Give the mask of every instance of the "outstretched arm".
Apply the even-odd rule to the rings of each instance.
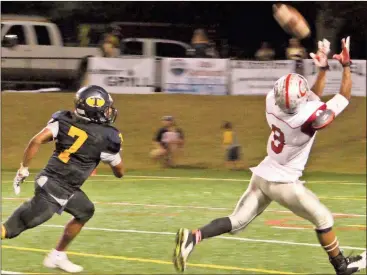
[[[24,152],[22,161],[13,182],[13,186],[15,194],[18,195],[20,192],[20,183],[24,182],[24,181],[29,175],[28,167],[31,161],[39,150],[40,145],[48,142],[53,140],[54,134],[53,134],[56,129],[56,121],[54,125],[50,124],[40,132],[31,139],[29,143]]]
[[[324,128],[333,121],[335,117],[339,115],[347,106],[351,97],[351,90],[352,84],[350,66],[350,58],[349,53],[350,43],[350,39],[348,36],[347,39],[342,39],[342,51],[339,55],[334,55],[333,58],[338,60],[344,68],[343,71],[342,80],[339,93],[337,94],[331,99],[326,103],[326,110],[318,113],[316,119],[312,124],[313,130],[318,130]]]
[[[328,63],[328,55],[330,51],[330,43],[327,39],[323,39],[323,41],[319,41],[318,44],[318,50],[316,54],[310,52],[310,56],[313,60],[315,64],[319,69],[319,72],[316,80],[314,84],[311,89],[318,97],[322,96],[326,81],[326,72],[329,68]]]
[[[319,68],[319,74],[318,72],[317,78],[314,84],[311,89],[318,97],[321,97],[323,93],[325,87],[326,79],[326,69]]]

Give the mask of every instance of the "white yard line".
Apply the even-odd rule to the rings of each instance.
[[[194,209],[213,210],[211,211],[220,210],[226,210],[230,211],[234,210],[232,208],[220,207],[195,206],[193,205],[177,205],[155,204],[145,204],[141,203],[121,202],[103,202],[95,201],[92,203],[99,204],[111,205],[132,206],[152,207],[155,208],[169,208],[190,209]],[[362,214],[340,213],[331,213],[335,216],[339,216],[362,217],[366,217],[366,214]],[[3,197],[2,200],[11,200],[9,201],[16,200],[14,201],[22,200],[26,200],[30,198],[20,197]],[[266,209],[265,212],[284,213],[292,213],[292,212],[288,210]]]
[[[278,244],[298,246],[320,247],[320,244],[303,243],[288,241],[271,240],[254,239],[237,237],[225,236],[218,236],[217,239],[233,240],[237,241],[248,242],[269,243]],[[83,230],[104,231],[110,232],[131,233],[141,234],[158,235],[173,235],[177,234],[173,232],[168,232],[146,231],[136,230],[128,229],[130,230],[118,229],[99,228],[93,227],[83,227]],[[360,250],[363,251],[367,248],[357,247],[345,246],[341,246],[342,249]],[[42,227],[57,228],[64,228],[64,225],[41,225]]]
[[[182,180],[186,180],[209,181],[222,181],[243,182],[248,182],[251,180],[247,179],[225,178],[218,178],[196,177],[188,177],[166,176],[156,176],[134,175],[127,175],[123,177],[126,178],[143,178],[149,180],[149,179],[153,180],[155,179],[159,180],[159,179]],[[307,183],[316,183],[333,184],[358,185],[365,185],[367,184],[363,182],[359,182],[341,181],[333,180],[331,181],[307,181]],[[92,177],[113,177],[112,175],[104,174],[98,174],[94,176]],[[110,179],[106,180],[103,180],[108,182],[111,181],[111,182],[118,181],[123,181],[120,179]],[[8,173],[14,174],[14,172],[10,172],[6,171],[1,173],[6,174],[10,174]],[[98,182],[102,180],[94,180],[91,179],[87,181],[94,182],[94,181]],[[5,183],[9,182],[10,183],[13,181],[2,181]],[[33,174],[37,174],[35,173],[30,173]]]
[[[288,227],[274,226],[270,226],[273,228],[279,229],[298,230],[306,230],[310,228],[293,227]],[[312,231],[314,232],[313,229]]]
[[[24,273],[9,271],[1,270],[1,275],[10,274],[8,275],[13,274],[22,274]]]

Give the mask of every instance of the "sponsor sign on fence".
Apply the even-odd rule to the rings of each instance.
[[[231,90],[233,95],[253,95],[266,94],[273,88],[275,81],[282,76],[295,71],[295,61],[280,61],[230,61],[231,71]]]
[[[129,94],[148,94],[154,92],[154,76],[155,72],[154,67],[155,66],[154,59],[148,58],[106,58],[94,57],[88,59],[87,81],[89,85],[97,85],[103,87],[110,93]]]
[[[351,68],[352,80],[352,96],[366,96],[366,60],[352,60]],[[342,79],[342,74],[343,68],[338,61],[334,60],[329,60],[330,69],[327,73],[326,78],[326,83],[324,91],[324,95],[331,95],[335,94],[339,92],[340,86]],[[308,81],[311,87],[316,80],[318,71],[312,60],[304,60],[304,75]]]
[[[182,93],[189,94],[212,95],[224,95],[228,93],[228,85],[229,67],[228,69],[229,60],[225,59],[205,59],[191,58],[187,59],[165,58],[162,65],[162,91],[169,93]]]

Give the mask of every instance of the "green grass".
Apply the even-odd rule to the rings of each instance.
[[[179,125],[184,130],[186,137],[186,142],[184,154],[178,163],[189,167],[217,169],[223,167],[224,153],[221,147],[222,135],[220,127],[224,120],[228,120],[233,123],[244,153],[244,157],[248,165],[256,165],[263,159],[266,152],[266,144],[270,132],[265,119],[265,96],[216,96],[170,95],[158,94],[156,95],[113,95],[119,115],[115,126],[124,133],[124,157],[128,170],[148,170],[157,169],[158,165],[151,161],[148,156],[152,146],[152,138],[154,133],[160,126],[160,118],[164,115],[170,114],[176,117]],[[307,171],[319,171],[337,173],[363,174],[366,170],[366,99],[354,97],[345,112],[339,116],[331,126],[319,133],[312,151],[312,156],[307,167]],[[30,138],[43,128],[52,114],[58,110],[73,110],[73,94],[26,94],[10,93],[1,95],[2,105],[2,169],[18,169],[24,149]],[[54,144],[49,144],[42,147],[37,157],[32,163],[32,168],[42,168],[48,159]]]
[[[92,177],[85,184],[83,188],[93,202],[97,202],[95,216],[69,248],[71,260],[84,266],[86,273],[113,274],[171,274],[175,273],[171,260],[174,244],[174,235],[168,234],[164,235],[150,232],[166,232],[175,233],[179,227],[197,228],[218,217],[230,214],[238,199],[248,185],[249,173],[202,170],[185,170],[175,169],[156,171],[132,171],[122,180],[107,176]],[[324,251],[320,247],[234,240],[215,238],[201,243],[192,254],[187,274],[264,274],[270,271],[304,273],[333,274],[333,270]],[[308,173],[306,176],[309,188],[320,197],[322,202],[331,209],[333,213],[358,214],[363,216],[335,217],[335,228],[341,245],[360,248],[366,248],[366,184],[364,175],[354,175],[319,173]],[[24,272],[55,272],[42,267],[42,261],[47,251],[53,248],[62,232],[62,228],[53,225],[63,226],[71,216],[65,213],[60,216],[56,215],[46,223],[49,227],[41,226],[23,233],[18,238],[3,241],[1,270]],[[268,224],[270,220],[286,219],[285,225],[310,226],[309,222],[300,220],[294,214],[274,211],[285,209],[273,202],[267,211],[260,216],[244,231],[234,237],[262,240],[272,240],[316,244],[317,240],[312,227],[303,230],[275,228]],[[22,185],[22,191],[18,200],[8,200],[15,197],[11,183],[14,173],[9,171],[2,174],[2,214],[4,221],[21,203],[20,199],[31,197],[33,192],[33,173],[28,182]],[[115,230],[150,231],[143,234],[138,232],[130,233],[120,231],[106,232],[104,228]],[[353,252],[349,249],[344,250],[346,254]],[[211,180],[196,179],[205,177]],[[110,204],[118,202],[126,204]],[[97,230],[87,230],[93,227]],[[358,254],[363,251],[355,250]],[[244,181],[227,180],[236,179]]]
[[[269,131],[265,119],[264,108],[265,98],[261,96],[235,97],[229,96],[149,95],[113,95],[120,114],[115,126],[124,133],[124,159],[127,169],[127,176],[122,181],[111,176],[91,178],[83,188],[92,201],[96,202],[96,214],[69,249],[71,260],[84,266],[87,273],[164,274],[174,274],[171,258],[174,246],[174,234],[179,227],[197,228],[218,217],[230,214],[245,189],[251,176],[249,171],[223,171],[224,152],[221,147],[221,136],[220,125],[225,120],[230,120],[235,126],[239,141],[242,145],[246,163],[250,166],[255,165],[264,158]],[[260,240],[313,244],[317,243],[315,234],[309,223],[298,219],[293,214],[275,211],[285,209],[273,202],[268,210],[256,219],[246,230],[234,237],[255,239],[260,241],[239,240],[215,238],[204,242],[197,247],[190,259],[188,274],[262,274],[274,271],[281,272],[334,274],[324,251],[319,247],[273,243]],[[309,186],[334,213],[358,214],[363,216],[335,217],[335,227],[342,246],[366,248],[366,102],[364,98],[353,98],[347,110],[329,127],[318,134],[305,175]],[[19,165],[25,146],[31,137],[42,129],[54,111],[73,108],[73,94],[1,94],[2,114],[1,160],[2,168],[2,216],[4,221],[24,199],[33,195],[33,174],[22,188],[22,193],[18,200],[9,200],[14,197],[11,182],[15,172]],[[62,232],[62,227],[70,217],[66,214],[54,216],[47,224],[25,232],[17,238],[3,241],[1,270],[24,272],[55,272],[42,267],[42,261],[47,251],[53,248]],[[187,169],[161,170],[159,166],[148,158],[153,134],[159,126],[160,117],[169,114],[174,115],[187,136],[184,154],[179,161],[180,166]],[[34,172],[43,167],[47,161],[54,145],[49,143],[41,148],[31,166]],[[276,228],[269,225],[269,220],[285,220],[281,226],[307,226],[304,230]],[[100,174],[106,174],[105,165],[98,169]],[[149,231],[129,233],[123,230]],[[212,180],[196,179],[205,177]],[[352,250],[345,249],[347,255]]]

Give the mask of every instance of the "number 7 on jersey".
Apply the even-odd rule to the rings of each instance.
[[[84,143],[87,140],[88,136],[86,132],[76,127],[72,126],[71,126],[69,130],[68,135],[74,138],[75,138],[76,135],[77,137],[75,141],[71,146],[71,147],[67,149],[60,153],[58,157],[62,162],[67,163],[70,159],[70,154],[73,154],[77,152]]]

